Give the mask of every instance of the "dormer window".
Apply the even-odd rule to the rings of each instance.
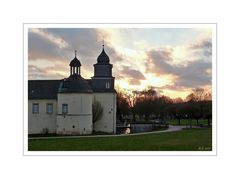
[[[106,82],[106,89],[109,89],[110,87],[110,83],[108,82]]]

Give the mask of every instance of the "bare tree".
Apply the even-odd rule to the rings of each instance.
[[[123,117],[129,114],[130,110],[129,102],[128,101],[123,91],[119,90],[117,90],[117,97],[116,95],[117,103],[117,116],[120,121],[123,122]]]
[[[133,116],[133,120],[135,120],[136,111],[135,110],[135,106],[137,99],[137,98],[139,95],[140,94],[139,91],[125,91],[125,96],[128,101],[129,107],[130,105],[130,110]]]
[[[178,97],[171,100],[173,100],[173,103],[183,103],[184,102],[182,98]]]
[[[213,100],[212,99],[212,93],[211,92],[207,92],[204,96],[204,100],[209,101]]]
[[[202,101],[204,99],[205,91],[203,88],[195,88],[194,90],[193,88],[193,93],[195,97],[196,101]]]
[[[93,123],[94,123],[99,120],[100,120],[103,114],[103,108],[100,102],[98,101],[94,98],[94,100],[92,106],[93,121]]]
[[[186,101],[203,101],[205,99],[206,95],[207,94],[203,88],[196,88],[192,90],[192,94],[191,92],[186,98]]]

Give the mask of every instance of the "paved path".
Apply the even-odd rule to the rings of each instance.
[[[118,137],[131,136],[142,135],[149,134],[160,133],[173,132],[182,130],[182,129],[186,127],[184,126],[175,126],[169,125],[169,128],[167,130],[157,131],[148,132],[140,133],[124,134],[107,135],[97,135],[81,136],[62,136],[46,137],[30,137],[27,139],[53,139],[70,138],[81,138],[98,137]]]

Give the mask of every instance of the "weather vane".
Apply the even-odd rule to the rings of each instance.
[[[76,56],[77,50],[75,50],[75,58]]]

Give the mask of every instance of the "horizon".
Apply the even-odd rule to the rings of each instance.
[[[29,80],[57,80],[69,77],[69,64],[75,55],[75,50],[77,50],[77,57],[81,63],[81,76],[89,80],[93,75],[93,66],[97,61],[97,57],[101,52],[104,39],[104,49],[110,59],[110,63],[113,64],[113,75],[115,78],[115,88],[120,88],[124,90],[143,90],[149,87],[153,87],[158,92],[169,97],[174,98],[179,97],[183,99],[190,93],[193,88],[202,88],[211,91],[212,86],[211,82],[212,78],[212,28],[29,28],[28,35],[28,62]]]

